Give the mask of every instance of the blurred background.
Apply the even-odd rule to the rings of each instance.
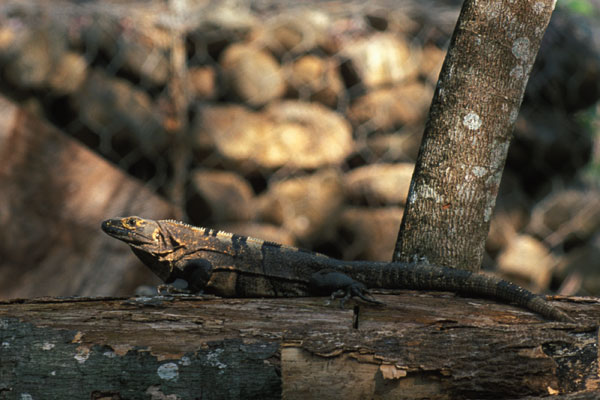
[[[132,295],[139,285],[160,283],[123,244],[103,234],[99,228],[102,219],[131,215],[163,219],[170,218],[307,248],[343,259],[390,260],[429,105],[461,1],[347,1],[71,0],[0,0],[0,298],[87,295]],[[488,240],[484,268],[536,291],[600,296],[600,108],[600,0],[559,1],[532,74],[515,131]]]

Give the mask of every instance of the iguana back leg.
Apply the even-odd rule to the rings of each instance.
[[[360,282],[356,281],[349,276],[339,271],[325,269],[312,274],[309,283],[309,288],[310,292],[319,295],[331,295],[331,300],[341,297],[340,306],[343,307],[346,301],[352,297],[358,297],[366,302],[374,304],[383,304],[371,297],[369,292],[365,285]]]

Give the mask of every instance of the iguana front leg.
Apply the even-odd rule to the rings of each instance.
[[[186,295],[203,294],[205,287],[211,276],[212,266],[206,259],[194,259],[186,260],[179,266],[172,268],[170,276],[165,280],[165,284],[160,285],[156,288],[159,294],[178,295]]]
[[[383,303],[371,297],[369,292],[365,285],[353,279],[349,276],[339,271],[326,269],[315,272],[311,276],[309,282],[309,291],[316,295],[331,295],[332,300],[341,296],[340,306],[343,307],[345,301],[352,297],[358,297],[367,302],[374,304],[381,304]]]

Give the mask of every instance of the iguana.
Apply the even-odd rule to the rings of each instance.
[[[467,271],[421,263],[343,261],[310,251],[257,239],[191,225],[171,220],[153,220],[133,216],[106,220],[102,224],[102,231],[127,243],[138,257],[165,283],[172,283],[178,279],[186,281],[190,292],[204,292],[226,297],[289,297],[333,294],[359,297],[368,302],[378,302],[369,296],[368,288],[436,290],[456,292],[465,295],[482,296],[513,303],[538,313],[547,318],[562,321],[573,321],[568,315],[539,296],[515,284],[493,277]]]

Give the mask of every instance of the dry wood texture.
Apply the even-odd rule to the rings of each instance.
[[[600,318],[600,307],[596,300],[566,299],[559,304],[577,318],[578,325],[542,321],[534,315],[516,308],[487,301],[452,296],[446,293],[403,292],[377,296],[388,305],[381,307],[358,304],[342,311],[336,306],[325,306],[323,298],[281,299],[156,298],[44,299],[0,303],[0,398],[73,398],[175,398],[179,399],[246,398],[341,398],[350,399],[373,398],[449,399],[466,398],[513,398],[598,390],[598,333],[595,324]],[[600,393],[588,392],[576,398],[589,398]]]

